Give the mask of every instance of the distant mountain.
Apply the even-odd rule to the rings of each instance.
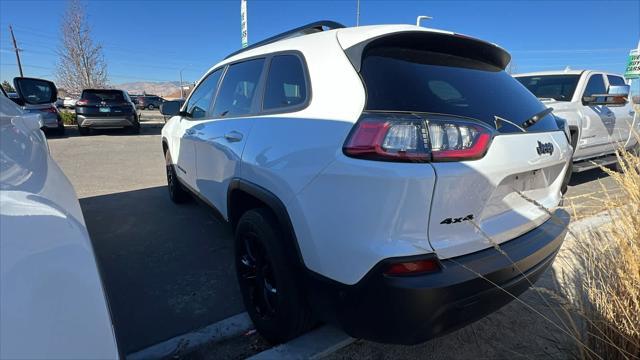
[[[121,89],[127,91],[131,94],[142,94],[144,93],[162,96],[166,96],[175,93],[179,93],[180,89],[180,83],[176,81],[174,82],[133,82],[117,84],[112,85],[114,88]]]

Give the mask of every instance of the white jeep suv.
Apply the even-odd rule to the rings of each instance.
[[[477,320],[513,299],[496,285],[516,296],[528,289],[552,262],[563,241],[569,219],[566,212],[554,209],[559,203],[572,152],[564,127],[537,98],[504,71],[511,55],[494,44],[450,32],[405,25],[390,25],[347,28],[332,22],[319,22],[276,36],[233,54],[207,71],[182,107],[176,102],[163,103],[162,113],[172,116],[161,132],[170,196],[178,203],[191,193],[216,210],[235,230],[237,276],[246,307],[259,333],[272,342],[287,341],[322,320],[336,324],[351,336],[381,342],[411,344],[425,341]]]

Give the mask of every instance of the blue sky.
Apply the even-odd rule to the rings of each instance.
[[[435,17],[422,25],[463,33],[499,44],[511,52],[517,72],[571,68],[593,68],[623,73],[629,49],[636,47],[640,36],[640,1],[398,1],[380,1],[360,0],[360,24],[415,23],[416,15],[429,15]],[[240,48],[240,0],[221,1],[126,1],[93,0],[85,2],[94,39],[103,44],[111,82],[115,84],[134,81],[178,81],[180,68],[186,81],[196,80],[210,67],[229,53]],[[0,80],[11,80],[18,73],[8,29],[9,24],[13,25],[22,55],[25,76],[54,78],[61,18],[66,5],[66,1],[22,1],[0,0]],[[248,30],[250,43],[303,24],[322,19],[334,20],[349,26],[355,25],[356,1],[286,1],[248,0]]]

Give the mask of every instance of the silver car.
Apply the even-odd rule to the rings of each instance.
[[[43,86],[43,79],[23,78],[14,78],[14,87],[18,93],[9,93],[8,97],[21,107],[25,112],[40,114],[43,122],[43,129],[47,132],[54,132],[59,135],[64,134],[64,126],[62,118],[55,104],[50,102],[51,96],[50,92],[52,87]]]

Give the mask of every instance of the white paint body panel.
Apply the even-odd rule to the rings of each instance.
[[[557,206],[561,198],[561,186],[571,158],[571,149],[563,131],[558,132],[499,135],[494,138],[486,155],[481,159],[473,161],[433,163],[437,177],[437,181],[432,202],[432,210],[429,231],[429,239],[439,258],[448,258],[481,250],[492,245],[487,237],[497,244],[510,240],[531,230],[550,218],[548,213],[537,206],[531,199],[549,209]],[[538,142],[554,144],[554,152],[550,155],[537,153]],[[443,219],[463,217],[472,214],[475,220],[449,224],[442,224]]]
[[[24,127],[25,115],[16,111],[12,102],[0,94],[0,222],[0,359],[114,359],[119,357],[113,329],[92,246],[74,189],[64,174],[49,155],[46,141],[40,130],[30,130]]]

